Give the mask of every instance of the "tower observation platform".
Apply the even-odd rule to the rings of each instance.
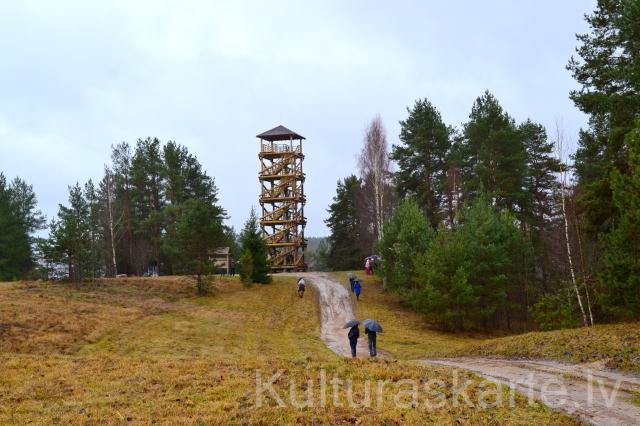
[[[305,200],[304,189],[305,175],[303,171],[303,159],[302,142],[306,138],[282,126],[278,126],[256,136],[260,141],[260,167],[259,178],[261,189],[259,201],[261,208],[260,224],[268,249],[270,263],[272,271],[305,271],[307,267],[305,260],[306,241],[304,235],[306,220],[304,213]]]

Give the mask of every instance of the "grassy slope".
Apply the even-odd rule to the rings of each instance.
[[[442,389],[449,397],[444,407],[427,409],[422,400],[418,409],[395,408],[390,392],[378,407],[375,401],[371,408],[357,409],[334,405],[329,396],[326,409],[278,407],[271,401],[261,409],[255,409],[255,370],[261,369],[266,379],[281,368],[284,373],[274,386],[287,402],[292,380],[301,385],[311,378],[316,397],[320,369],[325,369],[330,380],[334,373],[354,380],[354,400],[362,400],[364,380],[435,379],[451,382],[450,371],[445,368],[419,366],[403,361],[340,360],[319,341],[318,307],[312,290],[301,300],[294,296],[292,279],[278,277],[272,286],[257,286],[245,291],[235,279],[219,282],[213,296],[196,297],[192,282],[186,278],[164,278],[107,280],[97,287],[78,289],[64,284],[38,283],[0,284],[0,363],[3,367],[0,377],[0,423],[71,423],[100,422],[141,424],[156,421],[164,423],[342,423],[387,424],[428,422],[474,424],[506,423],[517,424],[573,424],[570,420],[538,405],[529,407],[520,399],[516,407],[476,410],[454,405],[448,384]],[[408,356],[417,352],[399,337],[393,344],[393,352]],[[420,319],[408,313],[405,322],[396,314],[397,328],[409,329]],[[473,401],[483,389],[473,385],[469,393]],[[338,397],[343,403],[347,397],[343,387]],[[417,341],[424,335],[417,333],[411,337]],[[391,321],[379,316],[390,327]],[[460,339],[451,339],[455,347]],[[447,346],[443,335],[441,345]]]
[[[548,358],[576,362],[590,362],[605,359],[608,367],[640,374],[640,323],[601,325],[591,328],[584,328],[543,332],[534,332],[512,336],[496,338],[470,335],[457,335],[438,332],[430,328],[421,317],[403,305],[397,295],[382,292],[381,285],[372,278],[359,273],[364,279],[364,286],[361,303],[357,305],[359,318],[375,318],[385,325],[385,332],[380,338],[380,345],[399,358],[427,358],[447,356],[478,355],[502,355],[512,357]],[[346,283],[346,273],[334,273],[334,277]]]

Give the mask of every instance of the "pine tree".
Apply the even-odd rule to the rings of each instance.
[[[78,284],[90,275],[91,257],[90,224],[90,214],[89,207],[79,184],[69,187],[69,207],[60,205],[57,219],[51,222],[50,236],[52,249],[51,254],[55,263],[66,265],[68,278]]]
[[[0,281],[16,280],[25,276],[32,266],[33,262],[28,225],[25,220],[25,214],[21,209],[16,196],[11,187],[7,184],[5,176],[0,172]]]
[[[415,101],[413,109],[406,109],[410,116],[405,120],[401,121],[400,145],[393,145],[391,157],[398,165],[398,170],[395,175],[397,192],[401,198],[408,196],[414,197],[419,205],[425,212],[432,227],[436,228],[441,221],[447,169],[447,158],[451,145],[452,128],[444,124],[439,111],[426,99]]]
[[[441,226],[433,242],[425,253],[419,253],[415,259],[416,281],[421,285],[405,295],[405,299],[416,311],[424,314],[441,328],[459,331],[475,326],[473,311],[478,305],[479,297],[477,290],[471,281],[465,242],[460,233]]]
[[[416,289],[420,284],[415,272],[415,259],[422,254],[426,253],[433,238],[434,232],[427,219],[416,202],[412,199],[404,199],[385,224],[383,237],[380,243],[380,248],[382,259],[382,272],[388,289],[403,292],[409,290]]]
[[[465,161],[463,176],[465,183],[467,200],[473,200],[480,192],[485,191],[495,198],[497,206],[506,208],[513,212],[520,212],[526,201],[524,186],[526,171],[526,150],[513,119],[502,108],[495,97],[487,91],[475,101],[468,121],[464,126],[464,138],[461,147]]]
[[[558,189],[557,173],[566,168],[554,155],[554,144],[548,140],[546,129],[541,125],[528,120],[518,126],[518,132],[524,144],[526,151],[526,171],[524,181],[525,196],[523,201],[521,218],[525,229],[530,233],[530,238],[534,247],[534,261],[536,268],[539,272],[537,276],[538,286],[544,290],[548,289],[550,280],[547,262],[550,249],[547,239],[547,235],[554,232],[553,225],[550,221],[558,214],[553,195]]]
[[[213,258],[213,253],[217,247],[220,247],[224,239],[224,232],[217,206],[213,205],[201,200],[189,199],[177,206],[175,226],[175,231],[167,242],[166,246],[175,265],[180,265],[179,272],[196,275],[198,294],[204,294],[208,292],[208,282],[203,277],[212,273],[215,269]]]
[[[240,239],[243,253],[243,257],[248,253],[250,254],[251,264],[250,268],[245,266],[248,256],[246,257],[244,263],[241,259],[241,273],[251,277],[251,282],[267,284],[271,282],[270,269],[267,258],[268,256],[267,247],[258,224],[258,220],[254,209],[252,208],[250,215],[246,222],[240,235]]]
[[[37,209],[37,198],[32,186],[17,176],[11,183],[10,188],[10,194],[16,207],[16,213],[20,218],[27,233],[31,236],[38,230],[44,229],[46,223],[45,218],[41,211]]]
[[[88,254],[87,265],[87,270],[88,278],[94,279],[105,275],[106,264],[105,237],[105,231],[102,220],[102,207],[98,192],[95,187],[91,179],[84,185],[84,198],[86,202],[88,211],[87,219],[87,233],[86,238]]]
[[[134,209],[132,195],[133,191],[132,178],[132,156],[131,149],[128,143],[124,142],[112,147],[112,155],[111,153],[115,199],[114,211],[118,211],[122,222],[122,234],[120,243],[116,251],[116,255],[117,259],[121,259],[116,269],[128,275],[140,272],[136,266],[136,236],[134,233]]]
[[[592,235],[608,231],[620,213],[612,201],[611,174],[614,169],[624,175],[629,173],[629,166],[624,145],[625,135],[633,128],[635,119],[640,113],[640,30],[637,24],[640,20],[640,2],[628,0],[598,0],[597,9],[585,18],[590,27],[590,33],[577,35],[580,45],[577,50],[579,60],[572,57],[567,67],[582,88],[571,92],[571,98],[579,109],[589,115],[589,129],[581,132],[575,159],[576,174],[581,191],[580,205],[586,216],[588,228]]]
[[[611,232],[607,238],[607,246],[604,254],[605,268],[600,277],[602,309],[609,319],[624,320],[640,320],[640,120],[638,120],[636,129],[629,133],[626,139],[626,144],[629,148],[629,173],[625,175],[614,169],[611,176],[612,184],[612,193],[615,206],[621,214],[614,224]]]
[[[492,205],[488,195],[481,193],[470,207],[465,210],[461,223],[453,228],[440,228],[432,244],[424,251],[418,252],[415,258],[416,284],[411,290],[405,293],[405,298],[414,308],[445,328],[453,330],[511,328],[516,319],[520,325],[526,320],[521,303],[523,296],[525,280],[530,268],[526,261],[530,247],[517,225],[514,216],[507,212],[500,212]]]
[[[521,300],[522,301],[526,277],[530,272],[530,246],[517,225],[514,215],[507,211],[499,211],[492,204],[487,194],[480,194],[477,200],[466,212],[460,231],[466,253],[465,259],[469,279],[479,300],[473,308],[477,327],[481,326],[485,331],[491,328],[511,328],[512,314],[516,312],[522,312]],[[520,320],[524,320],[520,314]]]
[[[328,210],[330,216],[324,221],[330,230],[329,243],[329,249],[327,260],[329,267],[334,270],[359,269],[364,263],[367,247],[362,244],[361,233],[361,222],[357,204],[362,181],[352,174],[343,180],[338,180],[336,194]]]
[[[137,220],[137,232],[146,237],[143,241],[150,245],[150,251],[145,243],[142,254],[144,265],[150,264],[157,272],[160,266],[160,243],[162,219],[162,208],[164,204],[164,196],[163,163],[160,151],[160,140],[148,138],[144,140],[138,140],[131,167],[133,188],[132,194]]]

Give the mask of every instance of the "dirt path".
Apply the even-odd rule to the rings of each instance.
[[[354,308],[350,293],[346,287],[339,283],[329,278],[326,274],[318,273],[304,273],[303,275],[307,281],[308,285],[312,285],[319,294],[319,298],[321,321],[321,338],[330,349],[340,356],[347,357],[351,357],[351,352],[347,336],[348,330],[343,329],[343,325],[350,320],[355,318]],[[358,341],[356,353],[358,357],[368,357],[369,355],[366,335],[362,326],[360,328],[361,337]]]
[[[634,392],[640,392],[640,378],[602,369],[604,362],[584,364],[567,364],[551,361],[516,360],[472,357],[421,361],[422,363],[443,365],[472,371],[492,381],[507,385],[528,397],[539,401],[553,409],[575,417],[584,422],[599,425],[640,425],[640,407],[632,402]]]
[[[583,422],[598,425],[640,425],[640,378],[604,369],[604,362],[584,364],[567,364],[559,362],[536,360],[517,360],[497,358],[465,357],[458,358],[418,361],[422,363],[441,365],[472,371],[489,380],[509,386],[525,396],[538,401],[557,411],[573,416]],[[346,335],[348,331],[342,328],[345,322],[355,318],[353,301],[348,290],[345,286],[322,273],[303,273],[307,283],[315,288],[319,295],[321,322],[321,338],[330,349],[340,356],[350,357],[350,349]],[[365,336],[361,329],[362,336],[358,343],[357,351],[358,357],[368,357],[368,350]]]

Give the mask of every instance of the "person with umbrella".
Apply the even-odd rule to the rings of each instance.
[[[359,321],[355,320],[351,320],[345,324],[343,328],[350,328],[347,338],[348,337],[351,349],[352,357],[354,358],[356,357],[356,353],[357,341],[360,335],[359,330]]]
[[[378,332],[382,332],[382,328],[380,324],[376,321],[371,319],[364,320],[365,329],[365,333],[368,337],[368,342],[370,354],[371,357],[377,357],[376,337]]]
[[[361,286],[360,281],[356,278],[354,281],[354,283],[353,290],[356,295],[358,302],[361,291]]]

